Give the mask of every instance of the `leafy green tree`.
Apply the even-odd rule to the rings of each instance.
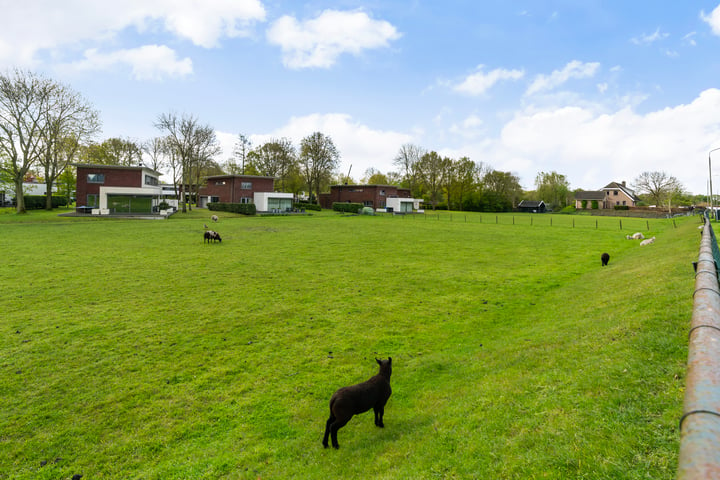
[[[484,190],[500,197],[510,204],[512,209],[516,208],[519,201],[523,193],[519,177],[509,172],[504,172],[496,170],[491,170],[484,175],[482,179],[482,185]]]
[[[570,193],[569,185],[566,176],[553,171],[549,173],[541,172],[537,175],[535,180],[537,200],[542,200],[553,209],[561,209],[568,205]]]
[[[320,191],[324,184],[328,184],[332,174],[339,164],[340,155],[331,138],[319,132],[315,132],[301,140],[299,161],[300,159],[300,171],[308,187],[310,194],[315,193],[315,202],[319,197]]]
[[[253,150],[248,157],[256,170],[260,175],[277,177],[276,187],[281,191],[285,191],[286,185],[293,170],[297,168],[297,157],[295,149],[290,139],[285,138],[271,140]]]
[[[450,159],[441,157],[437,152],[433,151],[424,154],[416,165],[419,180],[424,190],[427,194],[434,210],[443,198],[443,190],[446,186],[446,179],[449,173],[449,169],[452,163]]]

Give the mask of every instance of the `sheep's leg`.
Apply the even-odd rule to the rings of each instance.
[[[347,424],[350,418],[344,419],[338,419],[336,418],[334,422],[330,425],[331,439],[333,448],[338,449],[339,447],[337,438],[337,434],[338,430]]]
[[[375,425],[381,428],[384,428],[383,418],[384,414],[384,406],[379,406],[381,407],[374,407],[375,421]]]
[[[326,423],[326,426],[323,439],[323,444],[324,448],[328,448],[328,438],[330,433],[331,425],[335,420],[334,414],[333,416],[331,412],[331,414],[329,418]]]

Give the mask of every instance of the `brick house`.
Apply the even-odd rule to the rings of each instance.
[[[330,186],[330,192],[320,194],[320,205],[324,208],[331,209],[333,203],[359,203],[375,209],[386,209],[391,208],[396,212],[403,212],[410,213],[419,209],[421,199],[414,199],[411,195],[410,189],[398,187],[393,185],[350,185],[344,184]]]
[[[627,187],[626,182],[612,182],[598,191],[582,191],[575,194],[575,207],[581,210],[583,201],[586,201],[586,208],[592,208],[592,202],[596,200],[599,209],[611,209],[620,206],[635,207],[639,199],[631,189]]]
[[[142,166],[127,166],[84,164],[73,164],[77,169],[76,191],[77,205],[77,212],[99,215],[120,214],[160,214],[158,207],[162,197],[162,189],[159,185],[160,173],[152,169]]]
[[[225,203],[252,203],[256,205],[256,210],[261,212],[272,211],[285,211],[292,208],[293,202],[293,193],[274,192],[274,177],[270,176],[238,175],[218,175],[206,177],[206,184],[198,189],[198,207],[206,208],[208,203],[220,202]]]

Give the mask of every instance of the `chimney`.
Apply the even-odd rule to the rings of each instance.
[[[622,181],[621,183],[623,187],[626,187],[626,181]]]

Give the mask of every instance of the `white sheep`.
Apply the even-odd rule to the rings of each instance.
[[[214,222],[218,222],[218,216],[216,215],[212,215],[211,218],[212,221]]]
[[[641,242],[640,241],[640,246],[644,246],[652,244],[655,242],[655,236],[652,237],[648,239],[646,239]]]
[[[632,235],[632,237],[633,239],[638,240],[638,239],[641,240],[645,238],[643,234],[641,232],[637,232]]]

